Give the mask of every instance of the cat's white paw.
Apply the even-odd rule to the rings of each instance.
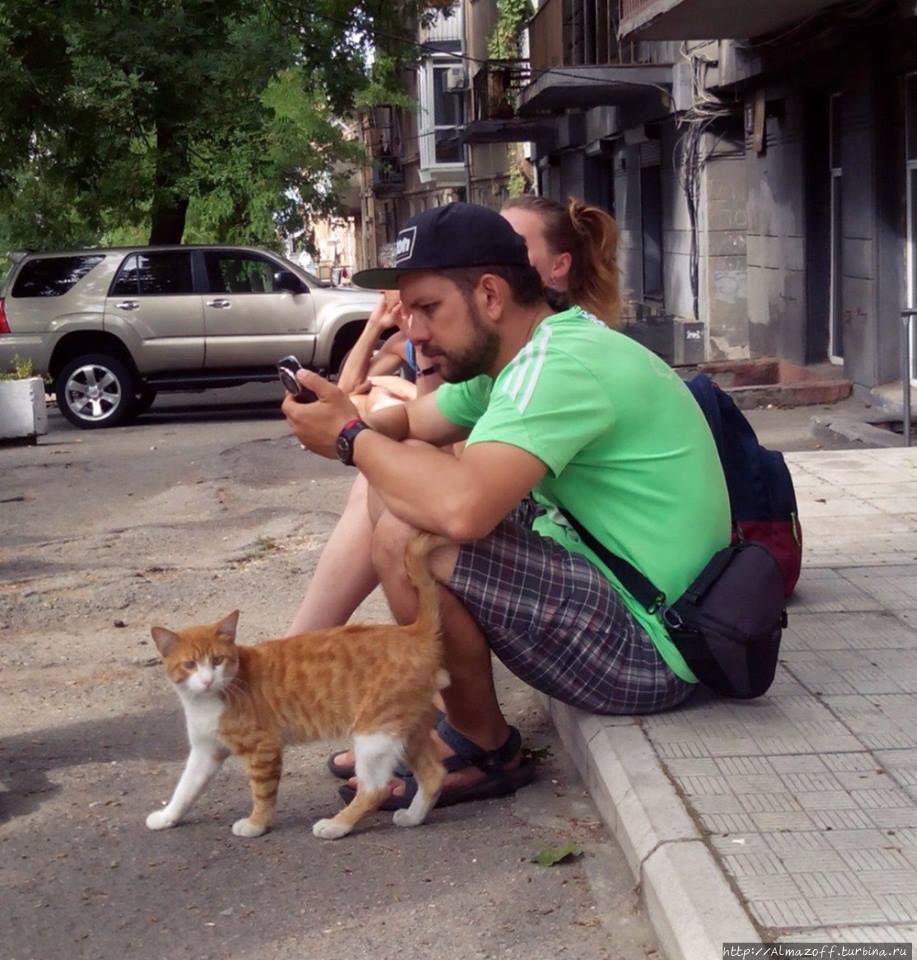
[[[146,819],[146,826],[151,830],[159,830],[172,827],[177,821],[175,817],[170,814],[166,808],[152,812]]]
[[[393,815],[393,823],[399,827],[415,827],[420,825],[425,821],[426,811],[418,815],[414,813],[408,808],[396,810]]]
[[[232,827],[232,832],[234,835],[248,838],[254,838],[262,835],[267,832],[267,826],[252,824],[248,818],[243,818],[235,822]]]
[[[345,836],[351,832],[352,827],[346,824],[336,823],[332,819],[326,818],[316,822],[313,827],[313,833],[315,837],[327,840],[334,840]]]

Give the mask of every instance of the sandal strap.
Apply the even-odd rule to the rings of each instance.
[[[466,737],[449,724],[445,718],[441,718],[435,727],[442,741],[454,750],[454,755],[443,760],[447,772],[455,772],[474,766],[488,774],[500,772],[505,764],[514,758],[521,748],[522,742],[520,733],[515,727],[511,727],[509,736],[501,746],[494,750],[485,750]]]

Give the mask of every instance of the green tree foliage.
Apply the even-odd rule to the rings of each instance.
[[[178,242],[188,240],[274,244],[302,227],[305,215],[335,210],[337,186],[360,152],[336,117],[346,116],[358,96],[386,81],[372,70],[371,40],[376,31],[404,33],[404,7],[367,0],[119,0],[0,0],[0,246],[47,248],[104,242]],[[385,55],[396,59],[405,52],[389,49]]]
[[[521,54],[521,34],[526,23],[532,15],[531,0],[497,0],[497,22],[488,42],[488,57],[496,59],[512,59],[519,58]]]

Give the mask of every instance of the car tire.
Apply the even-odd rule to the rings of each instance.
[[[63,367],[54,381],[58,408],[65,418],[80,429],[95,429],[123,425],[136,415],[135,396],[139,391],[138,379],[126,363],[114,355],[99,353],[81,355],[74,358]]]
[[[157,391],[149,388],[143,387],[135,395],[133,409],[134,415],[138,416],[148,411],[153,404],[157,396]]]

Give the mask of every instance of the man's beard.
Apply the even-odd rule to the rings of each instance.
[[[489,328],[472,302],[466,301],[468,313],[472,329],[472,342],[460,352],[440,353],[440,374],[447,383],[458,383],[472,379],[482,374],[488,374],[492,371],[499,353],[500,341],[496,332]]]

